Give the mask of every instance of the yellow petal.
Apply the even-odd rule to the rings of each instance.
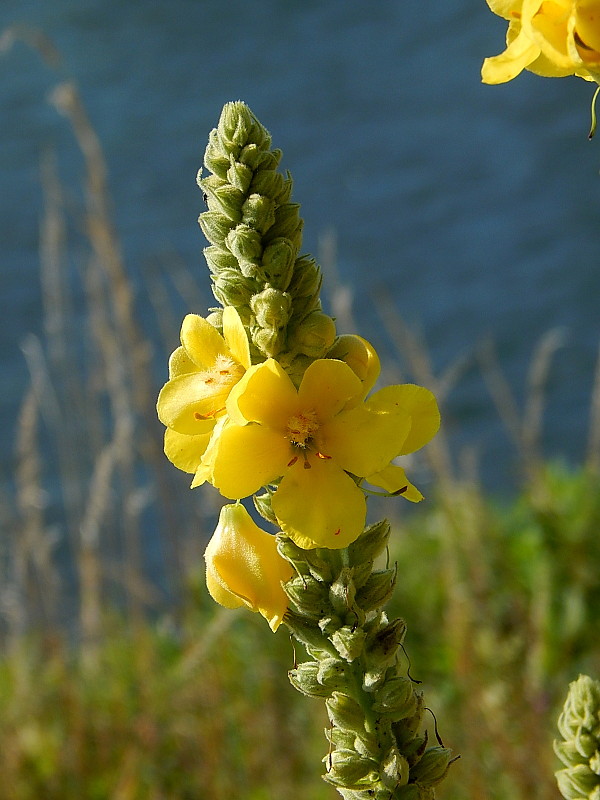
[[[351,334],[346,334],[338,337],[335,344],[327,354],[327,358],[338,359],[348,364],[363,384],[363,397],[365,397],[375,384],[380,373],[380,360],[374,348],[368,341],[357,335]]]
[[[204,318],[194,314],[188,314],[183,321],[181,331],[181,342],[188,355],[201,370],[209,370],[214,364],[217,356],[228,354],[224,339],[216,329]]]
[[[396,412],[409,417],[411,421],[410,431],[397,455],[401,455],[411,453],[419,449],[432,439],[440,427],[440,414],[435,397],[428,389],[412,384],[404,384],[385,387],[374,394],[366,403],[367,408],[378,411]]]
[[[301,458],[287,472],[272,498],[272,508],[284,533],[291,537],[299,547],[306,549],[321,547],[332,549],[344,548],[358,537],[363,530],[366,514],[366,502],[362,492],[348,475],[334,463],[312,457],[307,463],[311,465],[309,469],[304,468],[304,462]]]
[[[165,430],[164,445],[164,451],[166,456],[176,467],[185,472],[190,473],[195,473],[198,468],[211,436],[211,432],[197,435],[189,435],[181,434],[169,428]]]
[[[488,5],[494,13],[508,20],[513,19],[517,16],[520,15],[523,3],[523,0],[487,0]]]
[[[236,424],[244,424],[248,422],[259,422],[271,428],[284,432],[290,417],[298,411],[298,394],[290,378],[277,361],[270,359],[250,368],[232,390],[227,403],[227,413]]]
[[[206,566],[206,582],[209,593],[215,602],[227,608],[233,609],[244,605],[244,601],[230,591],[226,584],[212,564],[207,561]]]
[[[546,59],[539,64],[533,63],[528,67],[533,69],[542,67],[546,70],[553,69],[551,76],[561,77],[574,71],[575,66],[568,51],[567,36],[567,29],[572,1],[562,2],[555,2],[551,0],[546,0],[540,4],[537,0],[526,0],[523,6],[533,4],[523,21],[523,29],[531,40],[539,46],[541,54]]]
[[[186,352],[184,347],[180,345],[171,355],[169,361],[169,380],[180,375],[199,371],[198,367],[189,357]]]
[[[508,45],[505,51],[501,54],[484,60],[481,73],[483,82],[489,84],[497,84],[509,81],[519,75],[522,70],[530,65],[540,55],[540,49],[538,45],[530,40],[522,30],[517,37]]]
[[[247,370],[251,365],[249,345],[248,337],[245,330],[242,322],[236,309],[232,306],[227,306],[223,311],[223,334],[226,345],[233,358]]]
[[[213,428],[215,416],[224,411],[231,384],[209,383],[203,373],[192,373],[179,376],[167,382],[160,392],[157,403],[157,410],[159,418],[163,424],[183,434],[194,435],[207,432]]]
[[[281,584],[293,576],[293,567],[279,555],[275,537],[259,528],[242,505],[225,505],[221,510],[218,525],[206,549],[205,556],[207,567],[207,585],[211,594],[216,601],[227,607],[234,607],[243,603],[253,611],[259,612],[269,623],[272,630],[276,631],[282,620],[287,608],[288,601]]]
[[[404,469],[398,465],[390,464],[382,470],[375,474],[371,475],[366,478],[367,482],[373,485],[378,486],[393,494],[398,492],[401,496],[410,501],[415,503],[423,500],[423,496],[419,490],[407,479]]]
[[[226,497],[232,499],[240,499],[251,495],[263,486],[273,481],[281,476],[293,455],[291,445],[281,434],[266,427],[254,424],[244,426],[232,425],[224,427],[218,439],[213,460],[211,480],[214,486]]]
[[[322,423],[332,418],[342,410],[348,402],[362,394],[362,383],[355,373],[345,362],[332,359],[320,359],[310,364],[304,374],[298,392],[301,409],[309,409],[316,412],[318,420]]]
[[[384,468],[402,449],[410,429],[411,423],[410,416],[370,409],[363,404],[350,410],[342,412],[319,429],[315,436],[315,441],[320,452],[333,458],[338,465],[357,476],[363,477]]]

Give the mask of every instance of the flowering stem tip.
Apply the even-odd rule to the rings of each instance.
[[[325,777],[346,799],[433,798],[432,787],[445,776],[451,753],[441,745],[431,747],[420,730],[424,709],[422,697],[402,668],[403,621],[389,621],[382,609],[395,585],[396,570],[374,570],[374,558],[386,548],[389,532],[387,522],[365,529],[369,485],[414,503],[424,499],[396,460],[421,448],[436,434],[441,420],[436,401],[429,389],[408,383],[373,390],[381,369],[375,347],[358,335],[337,335],[334,320],[322,311],[320,299],[321,273],[313,259],[300,253],[302,226],[298,204],[291,201],[292,179],[278,171],[281,152],[271,148],[271,136],[243,102],[227,103],[210,137],[198,181],[208,208],[198,222],[210,244],[204,251],[218,306],[205,317],[192,312],[183,319],[179,345],[170,356],[168,380],[158,396],[157,413],[165,427],[164,452],[176,467],[192,475],[191,488],[208,482],[232,503],[225,505],[205,554],[207,587],[215,602],[229,608],[243,607],[262,615],[274,632],[284,622],[313,658],[290,672],[292,684],[307,695],[325,697],[331,724]],[[251,497],[257,512],[277,529],[275,535],[258,527],[241,501]]]
[[[565,800],[598,800],[600,796],[600,682],[582,674],[578,679],[570,684],[566,701],[558,722],[561,739],[554,742],[555,752],[565,767],[555,773],[559,789]]]

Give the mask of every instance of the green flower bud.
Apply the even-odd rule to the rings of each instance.
[[[285,291],[289,284],[293,271],[295,256],[296,252],[290,240],[280,237],[267,244],[263,252],[262,259],[262,266],[267,280],[274,288]]]
[[[262,242],[260,234],[255,230],[245,224],[241,223],[232,230],[230,229],[226,235],[225,241],[226,245],[239,262],[250,262],[259,261],[262,254]]]
[[[296,351],[315,359],[324,357],[334,341],[336,334],[335,324],[332,318],[318,310],[310,312],[295,329],[290,340],[290,347]]]
[[[250,188],[253,193],[266,196],[279,204],[287,203],[289,197],[289,193],[287,183],[281,173],[271,170],[262,169],[254,174]]]
[[[391,598],[396,581],[396,570],[389,570],[389,569],[372,573],[365,584],[359,591],[357,595],[357,602],[362,609],[367,612],[383,605]]]
[[[274,202],[267,197],[257,194],[253,194],[244,201],[242,208],[242,222],[263,234],[274,224],[275,218]]]
[[[373,663],[382,664],[388,662],[394,657],[399,646],[402,642],[406,631],[406,625],[403,620],[397,619],[386,625],[378,632],[369,648],[369,657]]]
[[[292,301],[290,295],[277,289],[267,288],[262,293],[253,296],[251,303],[251,307],[255,315],[257,324],[262,328],[268,328],[277,330],[281,330],[285,328],[289,319]]]
[[[301,236],[303,223],[299,215],[300,205],[296,203],[287,203],[278,206],[275,212],[275,220],[267,238],[268,242],[277,237],[283,237],[291,240],[295,248],[299,247],[301,243]]]
[[[428,749],[415,766],[410,769],[410,779],[429,786],[434,786],[441,782],[447,774],[452,756],[451,751],[441,746],[436,746]]]
[[[222,270],[219,275],[213,277],[213,293],[216,298],[223,306],[230,305],[237,307],[242,306],[249,306],[252,296],[252,281],[244,280],[238,270]]]
[[[199,217],[198,221],[205,236],[211,244],[224,248],[228,237],[232,230],[234,223],[223,215],[215,211],[208,211],[202,213]]]
[[[222,149],[216,129],[213,129],[209,135],[209,139],[204,158],[204,166],[209,170],[220,178],[225,180],[227,176],[227,171],[230,164],[230,159],[226,151]],[[198,177],[198,183],[200,182],[201,176],[199,172]]]
[[[359,782],[363,783],[365,778],[369,773],[373,773],[373,780],[377,780],[377,762],[370,760],[358,757],[354,750],[336,749],[330,755],[323,759],[329,766],[328,771],[324,777],[327,782],[344,787],[351,786]]]
[[[210,314],[206,318],[207,321],[220,332],[222,332],[222,325],[223,309],[212,309]]]
[[[364,730],[364,716],[360,705],[353,699],[345,694],[335,691],[332,695],[326,702],[330,720],[334,726],[347,730],[351,730],[356,732]]]
[[[559,790],[566,800],[579,800],[582,798],[590,798],[590,800],[597,800],[598,794],[599,777],[585,764],[578,764],[578,765],[559,771],[555,774]]]
[[[238,262],[234,255],[229,250],[214,246],[210,246],[203,251],[205,257],[209,268],[212,274],[218,274],[223,270],[238,270]]]
[[[259,326],[253,326],[251,329],[251,336],[252,342],[261,354],[267,357],[275,357],[285,349],[286,337],[286,332],[285,327],[279,330],[275,329],[263,328]]]
[[[324,730],[327,740],[336,747],[349,750],[354,749],[355,745],[355,740],[356,738],[354,733],[350,731],[346,731],[340,728],[332,727],[324,728]]]
[[[364,629],[359,627],[354,629],[348,626],[344,626],[335,631],[331,637],[331,641],[342,658],[349,662],[353,661],[360,656],[363,650],[366,636]]]
[[[221,113],[217,129],[221,137],[227,144],[228,149],[232,146],[244,147],[249,141],[255,143],[262,148],[270,148],[271,138],[268,132],[258,121],[247,105],[239,100],[225,104]]]
[[[238,162],[232,157],[226,175],[227,179],[231,185],[246,195],[253,179],[254,174],[252,169],[246,165]]]
[[[318,626],[313,621],[288,609],[284,618],[284,622],[288,624],[296,639],[304,645],[311,656],[316,659],[320,659],[326,657],[337,657],[338,655],[334,647],[322,633]]]
[[[327,609],[327,586],[307,576],[297,577],[291,579],[285,584],[284,589],[286,593],[295,606],[303,616],[317,620],[321,618]]]
[[[322,275],[320,269],[314,260],[308,256],[303,256],[295,260],[293,275],[288,289],[295,301],[300,298],[307,297],[318,297],[322,283]],[[299,316],[296,311],[295,309],[295,316]]]
[[[387,754],[381,766],[380,770],[381,780],[389,789],[394,790],[408,783],[410,770],[409,765],[406,759],[399,751],[396,747],[392,747]]]
[[[318,682],[324,687],[328,688],[328,694],[335,690],[340,690],[344,688],[347,682],[344,663],[338,659],[332,658],[327,658],[322,660],[318,666],[317,677]]]
[[[209,210],[223,214],[234,223],[238,223],[242,218],[242,205],[244,201],[244,196],[242,192],[224,181],[222,186],[213,189],[209,186],[207,180],[202,182],[202,187],[207,194]]]
[[[309,661],[300,664],[295,668],[287,672],[289,679],[293,686],[299,691],[304,694],[315,697],[327,697],[331,691],[317,680],[317,675],[319,667],[318,662],[313,661]]]
[[[395,721],[413,716],[417,712],[418,703],[412,682],[407,678],[400,676],[396,676],[391,678],[375,691],[374,696],[373,710],[386,715]]]
[[[337,578],[331,585],[329,592],[329,597],[332,607],[338,614],[343,615],[352,607],[356,593],[356,589],[353,580],[353,572],[352,568],[343,567]]]
[[[384,551],[388,543],[390,532],[390,526],[386,519],[367,527],[365,530],[348,548],[350,565],[361,564],[368,561],[372,562]]]

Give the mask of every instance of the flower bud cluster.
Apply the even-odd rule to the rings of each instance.
[[[600,682],[582,674],[577,680],[571,683],[565,705],[558,722],[558,728],[563,740],[554,742],[555,752],[566,767],[556,772],[556,778],[560,792],[566,800],[577,800],[581,798],[596,800],[600,797]]]
[[[392,594],[396,579],[396,569],[374,569],[374,561],[386,548],[390,532],[388,523],[383,521],[366,529],[360,537],[344,551],[301,550],[287,536],[278,536],[279,553],[294,566],[296,575],[283,586],[290,603],[283,621],[303,645],[313,660],[297,665],[289,674],[292,685],[306,695],[325,698],[330,724],[326,732],[331,751],[324,759],[326,770],[324,777],[346,800],[393,800],[423,800],[434,797],[433,787],[445,777],[451,760],[451,751],[441,746],[428,747],[427,733],[421,733],[424,705],[422,695],[400,666],[399,650],[406,632],[403,620],[389,621],[382,608]]]
[[[271,137],[245,104],[238,101],[224,105],[217,128],[211,132],[203,163],[211,174],[204,178],[199,172],[198,183],[203,192],[209,210],[200,215],[199,223],[210,245],[204,252],[213,279],[213,293],[222,306],[232,305],[236,308],[249,333],[256,361],[268,357],[277,357],[291,363],[295,357],[321,358],[335,341],[334,321],[321,311],[319,296],[322,278],[319,268],[311,258],[299,255],[303,222],[299,215],[299,205],[290,201],[292,180],[288,172],[285,178],[277,169],[281,156],[280,150],[271,150]]]

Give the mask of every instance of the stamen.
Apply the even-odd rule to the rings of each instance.
[[[317,457],[325,460],[329,460],[333,457],[332,456],[328,455],[326,455],[318,451],[317,450],[316,455]]]
[[[336,536],[340,535],[341,531],[341,529],[339,528],[334,532],[334,536]]]
[[[291,460],[287,465],[289,467],[293,466],[298,460],[298,456],[294,456]]]

